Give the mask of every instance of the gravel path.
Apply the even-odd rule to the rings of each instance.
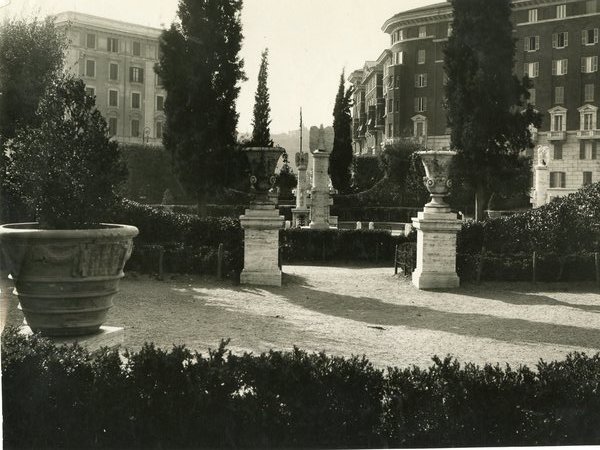
[[[180,275],[166,281],[158,281],[146,276],[127,276],[106,324],[126,327],[125,346],[136,350],[147,340],[169,349],[173,344],[182,344],[202,352],[217,347],[221,339],[231,338],[229,348],[234,351],[251,351],[257,353],[271,349],[288,350],[295,345],[303,349],[338,355],[364,354],[378,366],[430,365],[432,356],[452,354],[462,362],[525,364],[532,366],[541,358],[545,360],[560,359],[574,350],[592,353],[600,352],[600,295],[593,284],[562,284],[488,283],[466,286],[454,291],[442,292],[417,291],[405,278],[394,276],[391,268],[284,266],[284,286],[280,288],[260,288],[240,286],[206,277]],[[22,320],[15,296],[3,294],[1,299],[3,323],[19,325]]]

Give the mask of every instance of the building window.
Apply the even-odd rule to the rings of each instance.
[[[402,51],[398,52],[395,52],[394,55],[394,64],[396,65],[403,64],[404,62],[404,52]]]
[[[424,74],[419,74],[415,75],[415,87],[419,88],[426,87],[427,85],[427,75],[426,73]]]
[[[109,117],[108,120],[108,126],[109,136],[111,137],[116,135],[117,133],[117,118],[115,117]]]
[[[552,47],[557,49],[564,48],[568,46],[568,32],[562,32],[558,33],[553,33],[552,38]]]
[[[131,108],[135,109],[139,109],[140,107],[140,97],[141,99],[140,93],[134,92],[132,92],[131,97]]]
[[[592,172],[586,171],[584,171],[583,174],[583,183],[582,183],[584,186],[592,184]]]
[[[86,76],[89,77],[95,77],[95,69],[96,65],[94,60],[86,60],[85,73]]]
[[[597,121],[597,113],[598,107],[591,105],[585,105],[578,109],[580,116],[580,129],[586,131],[595,130]]]
[[[427,98],[425,97],[416,97],[415,100],[415,112],[425,112],[427,109]]]
[[[418,29],[418,37],[421,38],[425,38],[427,35],[426,30],[426,26],[419,26]]]
[[[114,89],[109,89],[108,92],[108,106],[111,107],[118,107],[118,91]]]
[[[388,137],[392,137],[393,133],[393,125],[394,124],[390,123],[388,125]]]
[[[413,122],[413,137],[422,137],[427,135],[427,118],[422,115],[418,115],[411,118]]]
[[[111,62],[110,64],[109,62],[109,79],[112,80],[118,80],[119,67],[118,63]]]
[[[566,4],[556,5],[556,18],[566,18]]]
[[[420,64],[425,64],[426,58],[426,53],[424,49],[420,49],[417,53],[417,63]]]
[[[551,117],[550,126],[550,131],[557,132],[566,131],[566,119],[567,111],[565,108],[557,106],[548,111]]]
[[[564,102],[564,86],[556,86],[554,89],[554,103],[557,104],[563,104]]]
[[[156,98],[156,107],[157,111],[163,111],[164,109],[164,96],[160,95],[159,94]]]
[[[399,112],[399,111],[400,107],[399,109],[400,102],[399,100],[395,100],[395,112]]]
[[[131,136],[134,137],[139,137],[140,135],[140,124],[138,119],[135,119],[131,120]]]
[[[597,0],[587,0],[586,3],[586,14],[593,14],[597,12],[598,12],[597,4]]]
[[[536,103],[536,89],[534,88],[530,88],[529,90],[528,88],[529,97],[527,102],[530,104],[535,105]]]
[[[525,63],[524,66],[524,74],[528,76],[530,78],[534,78],[538,77],[539,73],[539,62],[534,62],[530,63]]]
[[[568,70],[568,60],[566,59],[563,59],[559,60],[553,60],[552,63],[552,75],[558,75],[556,76],[566,75]]]
[[[156,85],[159,86],[163,86],[163,81],[161,77],[157,74],[156,75]]]
[[[130,67],[130,82],[144,83],[143,82],[144,69],[137,67]]]
[[[589,140],[583,140],[581,141],[580,142],[580,160],[592,159],[595,160],[597,156],[596,154],[596,150],[595,146],[593,142]]]
[[[524,46],[525,46],[524,50],[528,52],[531,52],[539,50],[539,36],[530,36],[525,38],[524,42]]]
[[[591,56],[587,57],[582,57],[581,60],[581,72],[584,73],[593,73],[598,71],[598,56]]]
[[[107,49],[109,52],[113,52],[117,53],[118,51],[119,43],[118,39],[114,38],[108,38],[107,41]]]
[[[566,176],[565,172],[550,172],[550,188],[565,188],[566,186]]]
[[[163,137],[163,122],[156,122],[155,135],[155,137],[160,139],[161,138]]]
[[[133,44],[133,55],[136,56],[141,56],[141,43],[138,41],[134,41]]]
[[[593,102],[594,100],[594,84],[586,84],[584,87],[584,102]]]
[[[553,160],[562,160],[563,158],[563,152],[562,143],[557,143],[553,145]]]
[[[86,36],[86,47],[91,49],[95,49],[96,47],[96,35],[94,34],[88,33]]]
[[[86,86],[85,89],[86,95],[90,97],[95,97],[95,88],[90,86]]]
[[[592,29],[588,29],[582,30],[582,45],[593,45],[598,43],[599,35],[599,30],[598,28],[594,28]]]
[[[538,20],[538,10],[536,9],[529,9],[528,12],[528,22],[532,23],[533,22],[537,22]]]

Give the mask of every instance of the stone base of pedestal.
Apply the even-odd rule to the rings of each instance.
[[[240,222],[244,232],[244,268],[240,276],[240,284],[281,286],[281,271],[279,265],[279,230],[284,226],[284,216],[280,215],[273,205],[253,205],[251,209],[246,209],[245,215],[240,216]]]
[[[63,337],[48,337],[48,339],[56,345],[61,345],[65,344],[69,345],[77,343],[91,352],[98,350],[103,347],[114,348],[123,345],[125,335],[124,328],[120,327],[105,326],[101,326],[99,332],[90,335]],[[33,334],[31,328],[25,324],[19,328],[19,333],[28,336]]]
[[[313,229],[329,229],[330,227],[330,225],[328,223],[324,222],[311,222],[308,227],[308,228]]]
[[[300,227],[308,225],[310,220],[310,210],[307,208],[293,208],[292,211],[292,227]]]
[[[456,273],[456,234],[462,225],[462,221],[456,219],[456,215],[447,211],[431,212],[420,212],[417,218],[413,218],[413,224],[417,231],[417,261],[416,268],[412,275],[413,285],[420,289],[441,289],[458,288],[460,281]]]

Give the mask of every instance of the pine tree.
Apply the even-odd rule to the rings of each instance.
[[[242,35],[241,18],[242,0],[180,0],[178,8],[179,21],[163,32],[159,42],[161,53],[159,63],[155,68],[167,93],[164,107],[166,116],[166,128],[163,138],[164,146],[172,152],[179,179],[189,195],[197,199],[200,214],[205,215],[207,199],[210,195],[215,195],[225,186],[232,182],[236,174],[232,172],[238,115],[235,109],[235,103],[239,93],[238,81],[244,80],[243,63],[238,54],[241,48]]]
[[[519,80],[512,72],[515,61],[515,41],[512,30],[510,0],[450,0],[454,10],[453,15],[452,32],[445,49],[445,70],[448,77],[446,92],[448,111],[448,123],[451,128],[451,145],[458,153],[455,166],[458,178],[462,178],[476,194],[476,219],[480,220],[485,206],[495,194],[509,195],[527,191],[529,186],[530,159],[521,156],[521,151],[533,147],[529,125],[540,127],[541,117],[526,101],[529,97],[530,80],[526,78]]]
[[[260,68],[258,78],[258,84],[255,96],[255,103],[253,113],[254,114],[253,121],[252,145],[257,146],[273,146],[273,141],[271,140],[269,127],[271,122],[270,116],[269,95],[267,84],[268,54],[268,49],[265,49],[262,54]]]
[[[330,157],[329,172],[334,189],[342,193],[349,192],[351,185],[351,177],[352,151],[351,118],[350,109],[352,105],[352,100],[353,88],[351,87],[345,90],[344,75],[343,70],[340,78],[340,82],[335,102],[333,114],[334,118],[333,124],[334,136],[333,148]]]

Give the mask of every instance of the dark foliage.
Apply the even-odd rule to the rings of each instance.
[[[352,103],[353,86],[345,90],[345,85],[344,72],[342,72],[338,91],[336,96],[333,114],[334,119],[333,124],[334,137],[333,146],[330,156],[329,172],[333,187],[341,193],[347,193],[351,187],[351,167],[353,156],[352,147],[351,124],[352,120],[350,110]]]
[[[167,352],[148,343],[138,352],[126,352],[122,360],[117,350],[104,349],[92,355],[78,346],[56,346],[37,336],[26,338],[10,327],[2,335],[2,382],[4,441],[6,448],[131,448],[306,448],[459,447],[596,444],[600,439],[600,355],[569,354],[564,361],[539,362],[536,372],[525,367],[460,365],[456,360],[435,358],[430,368],[390,368],[384,374],[363,357],[343,358],[305,352],[296,348],[291,352],[234,355],[226,350],[225,343],[203,355],[178,346]]]
[[[270,115],[269,94],[267,85],[268,67],[268,49],[265,49],[261,56],[261,61],[258,78],[258,84],[255,96],[255,101],[253,113],[253,128],[251,146],[268,147],[274,146],[270,134],[270,124],[271,122]]]
[[[511,0],[500,0],[492,2],[485,0],[451,0],[453,11],[452,33],[444,50],[444,65],[448,80],[446,91],[449,125],[451,129],[451,144],[458,152],[456,159],[457,178],[465,180],[466,186],[476,193],[478,209],[476,219],[481,220],[483,211],[492,193],[498,192],[507,195],[527,191],[529,183],[530,160],[519,153],[523,150],[533,147],[529,125],[540,127],[541,114],[534,111],[531,105],[525,105],[531,83],[527,78],[520,80],[513,74],[515,59],[515,42],[511,20]]]
[[[352,187],[355,192],[362,192],[371,189],[376,183],[384,178],[385,174],[380,164],[379,158],[375,156],[355,156],[352,160]]]
[[[121,161],[117,144],[108,138],[106,122],[95,106],[95,99],[86,94],[84,82],[66,75],[53,82],[42,97],[38,111],[39,123],[20,129],[14,139],[9,142],[8,149],[12,153],[8,169],[8,183],[12,191],[20,194],[28,206],[36,212],[41,228],[91,228],[106,220],[111,209],[117,200],[119,190],[128,173]]]
[[[242,34],[240,14],[242,6],[242,0],[208,0],[202,1],[180,0],[178,11],[179,21],[163,32],[160,38],[160,58],[155,70],[160,77],[167,94],[164,107],[167,120],[163,141],[166,149],[173,153],[178,175],[189,196],[197,200],[201,207],[200,214],[205,213],[203,209],[209,195],[213,195],[240,176],[235,170],[235,156],[234,151],[238,115],[235,110],[235,103],[240,90],[239,81],[244,80],[243,62],[238,55],[241,48]]]

